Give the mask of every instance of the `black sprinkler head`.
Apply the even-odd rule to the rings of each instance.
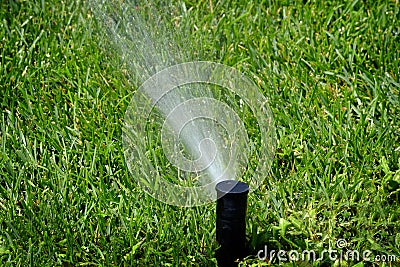
[[[246,246],[246,222],[247,196],[249,191],[249,187],[246,183],[233,180],[225,180],[216,185],[217,196],[216,233],[216,239],[220,246],[220,247],[216,252],[216,257],[219,267],[224,267],[237,266],[238,264],[237,260],[243,259],[247,255]]]

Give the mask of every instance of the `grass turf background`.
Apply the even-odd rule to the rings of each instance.
[[[248,223],[247,228],[253,255],[266,244],[270,249],[313,249],[317,251],[336,247],[338,238],[346,239],[348,249],[371,250],[373,254],[400,255],[400,95],[399,73],[400,29],[398,1],[236,1],[190,1],[154,4],[161,12],[168,7],[170,19],[178,25],[183,25],[199,58],[223,63],[237,68],[253,78],[269,100],[274,114],[279,142],[271,172],[260,189],[249,196]],[[132,182],[124,161],[121,144],[121,127],[124,113],[134,90],[110,51],[104,50],[87,4],[81,1],[8,1],[0,3],[0,106],[0,263],[5,266],[104,265],[159,266],[215,266],[215,218],[213,205],[187,209],[168,206],[146,195]],[[268,265],[253,257],[246,260],[243,265]],[[330,266],[331,261],[303,262],[304,266],[313,265]],[[359,263],[369,266],[379,263]],[[286,263],[295,266],[300,263]]]

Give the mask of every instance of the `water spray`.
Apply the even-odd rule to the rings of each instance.
[[[127,166],[141,188],[155,198],[170,205],[190,207],[212,203],[218,199],[215,189],[217,182],[241,179],[249,185],[251,191],[257,189],[263,181],[271,166],[275,147],[275,129],[267,100],[252,81],[234,68],[212,62],[199,61],[183,63],[169,67],[157,73],[143,83],[134,95],[126,111],[122,138]],[[160,142],[165,156],[170,164],[179,170],[181,185],[166,179],[166,174],[170,169],[155,168],[152,162],[161,162],[155,153],[149,153],[149,139],[154,139],[146,130],[152,123],[152,113],[157,108],[161,113],[153,118],[161,120],[157,127],[162,126],[159,132],[153,132],[153,136],[161,135]],[[252,117],[259,129],[259,136],[251,137],[248,133],[242,117],[238,115],[240,107],[231,108],[226,102],[211,97],[209,86],[225,89],[224,96],[240,97],[247,114],[251,112]],[[249,156],[259,159],[257,163],[249,166]],[[244,172],[249,169],[253,172],[250,176]],[[203,85],[196,87],[192,89],[191,85]]]
[[[157,200],[173,206],[190,207],[208,204],[217,201],[216,237],[220,247],[216,253],[219,267],[237,266],[236,260],[246,256],[246,206],[248,193],[258,188],[263,182],[271,166],[276,146],[276,136],[272,113],[265,95],[251,79],[232,67],[213,62],[195,61],[179,53],[183,51],[189,52],[185,45],[174,44],[174,32],[165,30],[163,22],[156,13],[146,14],[145,5],[136,10],[134,1],[111,2],[103,0],[94,0],[94,10],[103,23],[106,35],[126,66],[128,78],[137,79],[136,85],[140,85],[133,96],[127,108],[124,119],[122,138],[125,159],[133,181],[144,191]],[[249,132],[246,126],[255,127]]]

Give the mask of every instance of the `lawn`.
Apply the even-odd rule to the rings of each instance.
[[[340,266],[400,266],[400,5],[398,0],[376,1],[276,1],[233,0],[229,1],[180,1],[155,1],[153,5],[174,30],[175,41],[184,47],[184,60],[208,60],[236,68],[252,79],[264,94],[274,115],[277,138],[277,147],[271,170],[260,187],[248,196],[247,232],[251,254],[240,266],[339,266],[338,262],[327,257],[319,261],[279,261],[276,257],[259,260],[256,255],[260,249],[295,251],[313,250],[321,254],[327,250],[370,252],[371,261],[346,259]],[[125,161],[121,137],[125,111],[139,84],[134,70],[127,68],[116,49],[110,45],[95,13],[86,1],[31,1],[3,0],[0,6],[0,266],[216,266],[214,253],[218,245],[215,239],[215,204],[186,208],[171,206],[154,199],[143,191],[131,176]],[[381,260],[392,255],[392,262]],[[342,249],[338,241],[346,241]]]

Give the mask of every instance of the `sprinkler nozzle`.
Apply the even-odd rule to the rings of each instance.
[[[237,266],[238,264],[237,260],[245,257],[247,253],[245,244],[246,240],[246,222],[247,198],[249,187],[246,183],[233,180],[225,180],[216,185],[217,196],[216,221],[216,239],[220,246],[216,253],[216,257],[219,267],[224,267]]]

